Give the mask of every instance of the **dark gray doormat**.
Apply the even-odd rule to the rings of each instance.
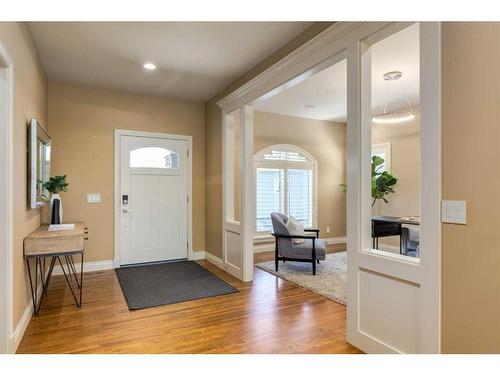
[[[239,291],[194,261],[181,261],[177,262],[163,263],[124,267],[115,270],[129,309],[133,310],[175,303],[208,297],[235,293]]]

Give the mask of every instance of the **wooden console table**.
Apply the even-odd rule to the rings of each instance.
[[[71,230],[66,230],[48,231],[48,225],[43,225],[24,239],[24,256],[26,260],[29,276],[34,312],[38,316],[43,299],[47,294],[48,288],[55,264],[59,262],[61,268],[74,299],[77,307],[81,307],[82,300],[83,278],[84,241],[88,239],[88,232],[84,222],[75,223],[75,228]],[[81,255],[80,274],[79,280],[78,275],[73,258],[74,255]],[[35,276],[33,279],[30,264],[30,259],[35,259]],[[50,257],[50,263],[46,279],[45,276],[45,259]],[[41,280],[42,292],[38,299],[38,281],[39,275]],[[64,257],[64,262],[60,259]]]

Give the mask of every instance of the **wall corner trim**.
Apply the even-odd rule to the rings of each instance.
[[[205,260],[207,260],[209,262],[222,269],[224,269],[222,259],[206,251],[205,252]]]
[[[203,250],[193,250],[192,255],[193,256],[189,257],[189,260],[195,261],[198,260],[202,260],[206,258],[206,252]]]

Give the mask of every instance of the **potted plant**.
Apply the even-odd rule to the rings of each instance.
[[[382,199],[385,203],[389,203],[385,196],[395,192],[393,188],[396,184],[398,180],[391,173],[387,171],[381,171],[384,160],[381,156],[372,156],[371,173],[372,177],[371,184],[371,195],[373,200],[372,207],[374,206],[377,200]]]
[[[51,224],[61,224],[63,220],[63,211],[61,198],[59,194],[61,192],[68,192],[68,183],[66,180],[66,175],[61,176],[55,176],[51,177],[48,181],[43,184],[43,187],[51,193],[50,206]]]
[[[371,187],[372,207],[374,206],[377,200],[382,199],[385,203],[389,203],[385,196],[395,192],[394,187],[397,183],[398,179],[391,174],[390,172],[381,170],[385,160],[379,156],[372,156],[371,171]],[[347,192],[347,184],[340,184],[342,191]]]

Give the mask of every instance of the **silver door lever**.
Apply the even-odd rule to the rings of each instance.
[[[132,210],[129,210],[124,208],[123,210],[122,208],[122,212],[125,213],[132,213]]]

